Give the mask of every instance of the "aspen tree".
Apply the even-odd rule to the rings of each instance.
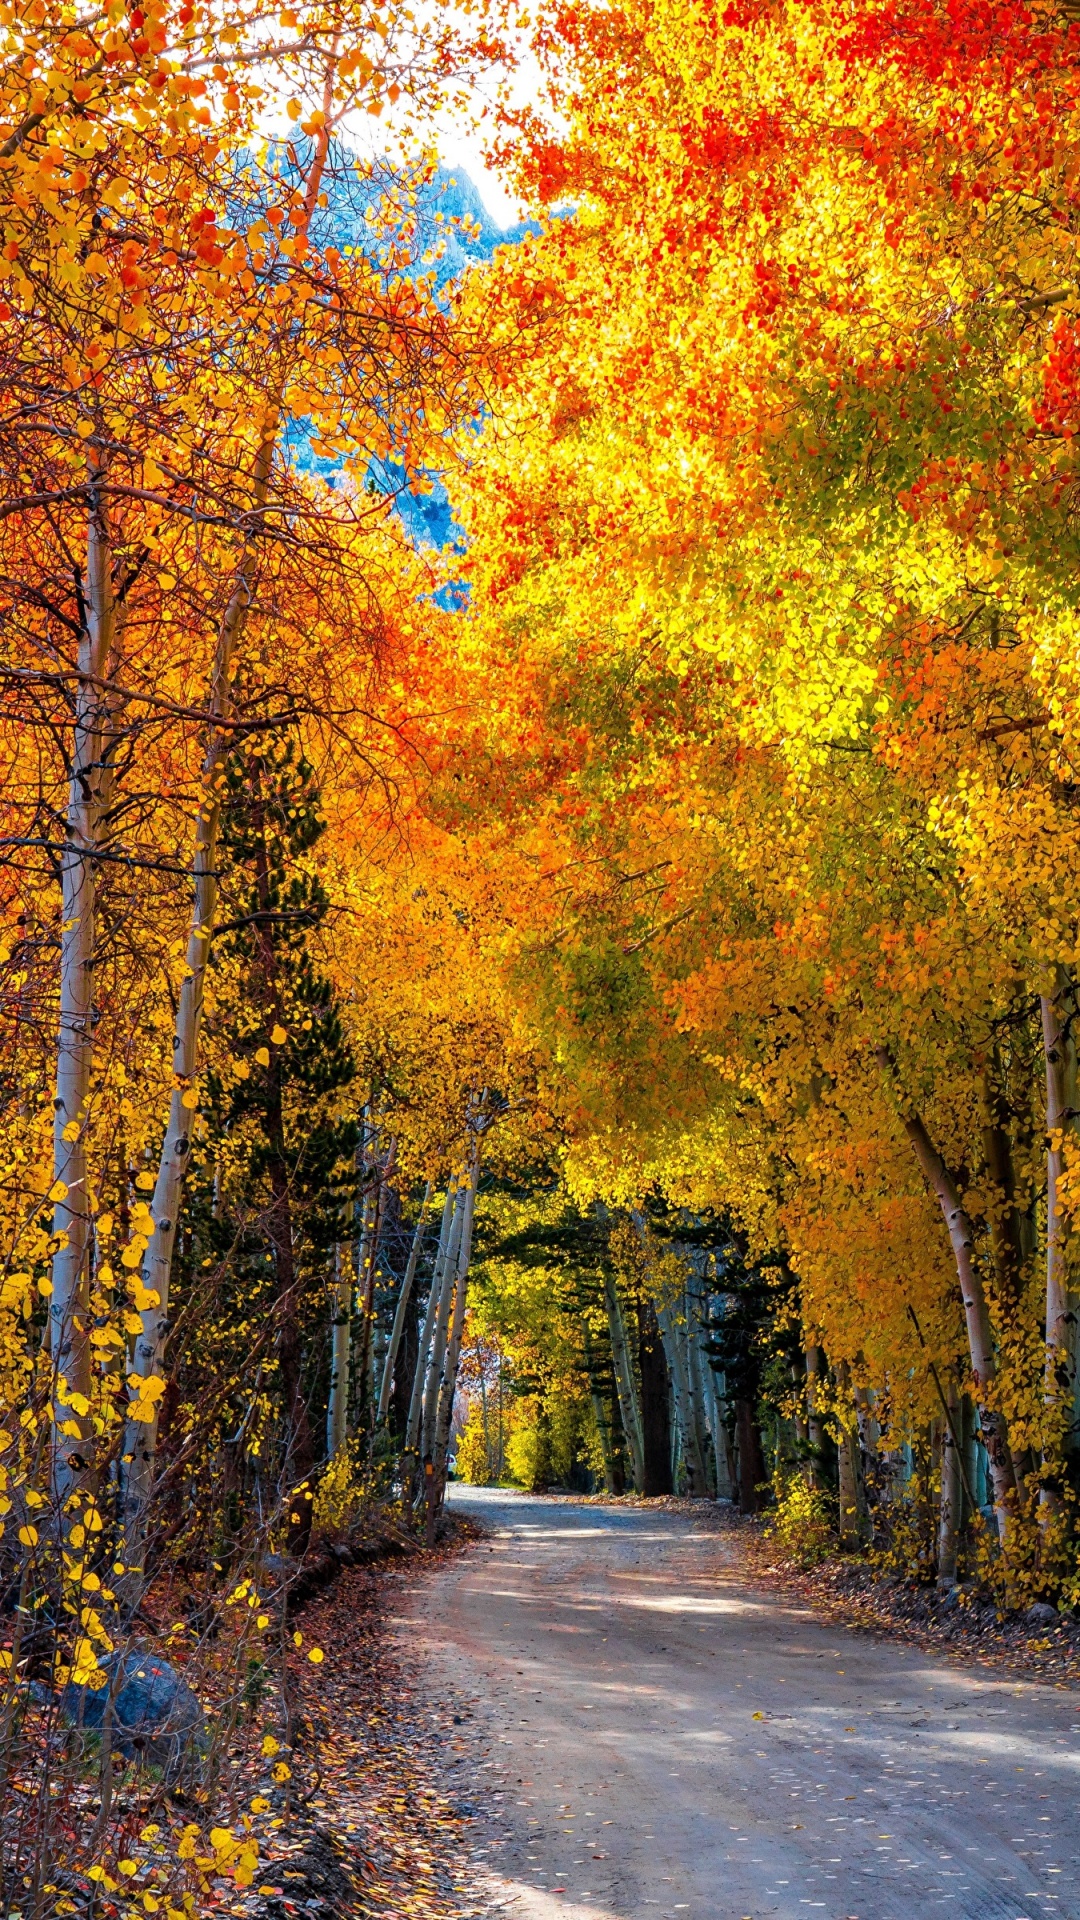
[[[105,711],[102,686],[115,632],[113,557],[100,461],[92,454],[89,469],[85,612],[81,632],[65,847],[61,857],[62,917],[53,1168],[54,1232],[58,1245],[52,1261],[50,1308],[50,1352],[58,1410],[53,1443],[54,1490],[62,1504],[83,1483],[92,1465],[90,1406],[91,1375],[88,1262],[93,1205],[86,1143],[93,1062],[96,850],[100,819]]]
[[[386,1418],[394,1381],[394,1373],[410,1302],[425,1229],[427,1212],[432,1192],[432,1182],[427,1180],[395,1309],[395,1313],[384,1361],[376,1417],[380,1422]]]
[[[445,1274],[457,1210],[458,1188],[456,1179],[452,1179],[448,1184],[443,1206],[439,1237],[419,1340],[407,1422],[405,1449],[407,1458],[415,1460],[420,1450],[426,1386],[429,1370],[432,1338],[442,1296]]]

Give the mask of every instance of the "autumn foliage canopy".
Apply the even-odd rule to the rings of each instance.
[[[10,1683],[100,1689],[133,1622],[262,1578],[268,1552],[296,1562],[371,1498],[432,1533],[452,1457],[473,1477],[736,1496],[745,1508],[811,1494],[841,1545],[988,1582],[1002,1601],[1080,1602],[1080,970],[1080,30],[1059,7],[936,0],[587,4],[414,15],[391,4],[109,6],[84,20],[56,0],[0,7],[0,683],[0,1083],[4,1576],[13,1596]],[[492,149],[531,217],[467,272],[440,273],[454,222],[432,235],[433,160],[402,160],[484,75]],[[214,1670],[224,1700],[261,1629],[245,1622]],[[358,118],[387,116],[386,155],[359,159]],[[415,532],[431,489],[453,509],[438,539]]]

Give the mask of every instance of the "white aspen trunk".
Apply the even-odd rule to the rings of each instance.
[[[941,1208],[953,1250],[965,1316],[971,1368],[975,1386],[981,1428],[988,1453],[999,1537],[1006,1538],[1016,1484],[1005,1419],[987,1400],[986,1390],[995,1380],[997,1368],[989,1313],[985,1294],[974,1258],[974,1232],[953,1178],[932,1141],[920,1115],[913,1109],[901,1110],[901,1118],[918,1163]],[[886,1050],[879,1051],[879,1060],[892,1072],[892,1061]]]
[[[393,1386],[394,1371],[410,1302],[432,1188],[430,1179],[426,1185],[396,1308],[383,1368],[376,1419],[380,1422],[386,1418]]]
[[[352,1299],[352,1274],[348,1247],[339,1242],[335,1246],[335,1268],[331,1328],[331,1374],[327,1413],[327,1456],[331,1461],[346,1443],[349,1393]]]
[[[441,1498],[446,1476],[448,1453],[461,1348],[464,1330],[475,1205],[479,1174],[479,1141],[477,1141],[465,1200],[457,1260],[453,1317],[443,1366],[433,1450],[436,1498]]]
[[[712,1374],[703,1347],[705,1333],[702,1321],[700,1297],[688,1287],[685,1297],[686,1313],[686,1342],[690,1382],[699,1447],[705,1473],[704,1491],[716,1494],[719,1468],[713,1440],[710,1413],[711,1390],[707,1376]],[[710,1456],[714,1464],[713,1474],[708,1473]]]
[[[431,1462],[433,1457],[440,1388],[449,1332],[458,1258],[464,1223],[469,1207],[469,1186],[467,1179],[458,1192],[444,1266],[440,1293],[433,1328],[431,1353],[424,1393],[421,1450],[425,1463]]]
[[[812,1344],[805,1349],[806,1375],[807,1428],[811,1455],[808,1465],[808,1476],[811,1484],[816,1486],[820,1482],[825,1434],[818,1401],[818,1391],[820,1383],[822,1354],[819,1346]]]
[[[1076,990],[1065,968],[1057,968],[1054,996],[1044,996],[1041,1001],[1045,1061],[1047,1157],[1047,1228],[1045,1330],[1045,1399],[1059,1436],[1054,1456],[1045,1460],[1048,1482],[1041,1491],[1041,1503],[1053,1512],[1062,1506],[1060,1476],[1064,1460],[1077,1444],[1078,1329],[1080,1301],[1074,1287],[1067,1245],[1068,1223],[1062,1198],[1062,1185],[1065,1172],[1065,1137],[1076,1128],[1077,1110]]]
[[[938,1546],[938,1584],[951,1587],[956,1582],[959,1537],[962,1520],[963,1500],[962,1414],[959,1395],[955,1383],[950,1381],[948,1392],[949,1419],[943,1420]]]
[[[457,1196],[456,1183],[452,1180],[448,1186],[443,1208],[439,1240],[418,1348],[406,1433],[406,1452],[415,1455],[419,1447],[425,1387],[432,1335],[442,1288],[444,1269],[452,1231]]]
[[[360,1232],[357,1249],[356,1290],[358,1312],[361,1318],[360,1382],[357,1393],[362,1397],[364,1393],[363,1366],[370,1366],[371,1340],[371,1311],[373,1307],[373,1270],[377,1233],[378,1197],[375,1191],[366,1191],[361,1202]]]
[[[65,846],[61,862],[62,911],[53,1162],[53,1232],[59,1242],[52,1261],[49,1333],[55,1412],[52,1439],[52,1482],[55,1496],[62,1507],[89,1477],[92,1447],[89,1397],[92,1380],[88,1260],[92,1210],[86,1141],[93,1056],[93,979],[96,879],[93,862],[100,824],[102,729],[106,708],[102,681],[116,631],[110,529],[100,489],[104,476],[95,461],[91,463],[87,546],[85,616],[80,638]]]
[[[706,1476],[698,1442],[681,1328],[673,1308],[656,1305],[657,1316],[668,1364],[682,1456],[687,1473],[691,1498],[706,1492]]]
[[[700,1483],[696,1491],[706,1497],[709,1492],[708,1451],[703,1389],[701,1378],[691,1298],[688,1289],[682,1296],[679,1311],[676,1315],[676,1332],[683,1355],[688,1397],[688,1409],[691,1426],[693,1454],[696,1462],[700,1462]]]
[[[708,1386],[708,1400],[709,1416],[716,1467],[716,1499],[731,1500],[733,1496],[733,1485],[727,1428],[724,1418],[721,1390],[716,1372],[708,1358],[704,1355],[705,1375]]]
[[[220,724],[212,732],[203,765],[203,795],[196,818],[192,871],[193,907],[173,1047],[174,1083],[152,1204],[155,1228],[144,1257],[143,1284],[154,1300],[141,1312],[141,1328],[135,1342],[121,1465],[123,1550],[129,1592],[136,1591],[145,1560],[146,1532],[153,1489],[169,1320],[169,1287],[175,1237],[186,1172],[191,1127],[198,1104],[197,1080],[206,971],[217,907],[217,861],[221,808],[221,768],[227,738]],[[251,508],[235,576],[218,632],[208,706],[214,722],[230,718],[232,671],[255,589],[261,528],[279,430],[279,409],[275,398],[267,403],[253,468]],[[326,117],[315,137],[298,234],[305,236],[318,201],[329,149],[334,63],[328,63],[325,85]]]
[[[621,1416],[630,1457],[635,1491],[641,1491],[644,1477],[644,1452],[641,1416],[621,1308],[613,1275],[605,1274],[604,1293]]]

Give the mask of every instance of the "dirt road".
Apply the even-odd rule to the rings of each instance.
[[[477,1515],[491,1535],[410,1602],[433,1623],[421,1631],[431,1685],[461,1703],[462,1739],[448,1742],[445,1763],[462,1799],[502,1807],[497,1828],[478,1834],[479,1874],[492,1904],[523,1920],[804,1920],[910,1920],[936,1909],[959,1920],[1033,1920],[1042,1915],[1080,1917],[1080,1695],[934,1659],[916,1650],[823,1623],[804,1609],[751,1587],[739,1575],[736,1544],[668,1510],[619,1509],[455,1487],[454,1506]],[[491,1757],[477,1759],[479,1725]],[[406,1625],[416,1650],[417,1610]]]

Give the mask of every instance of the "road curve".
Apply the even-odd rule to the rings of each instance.
[[[868,1920],[910,1920],[936,1910],[957,1920],[1080,1919],[1080,1695],[951,1662],[821,1621],[806,1609],[751,1586],[739,1570],[736,1544],[668,1509],[628,1508],[454,1487],[453,1505],[482,1521],[490,1537],[412,1595],[401,1628],[437,1694],[463,1704],[463,1736],[442,1756],[460,1795],[501,1809],[497,1825],[479,1836],[476,1891],[493,1907],[524,1920]],[[493,1755],[481,1772],[463,1703],[472,1706]]]

